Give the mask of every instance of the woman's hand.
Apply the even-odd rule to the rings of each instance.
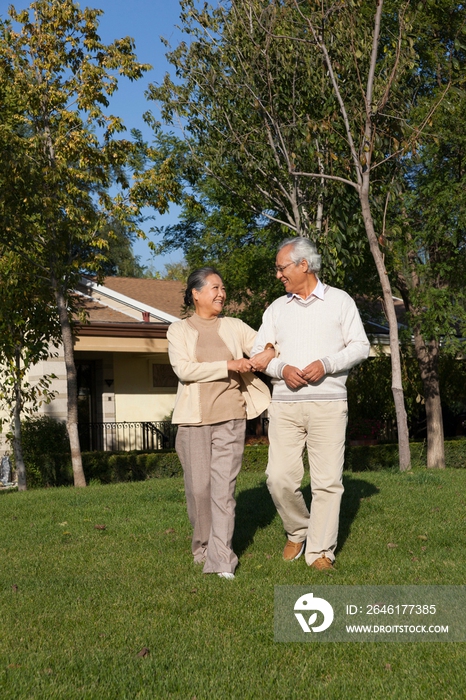
[[[242,373],[248,372],[252,370],[252,364],[250,359],[244,358],[236,360],[231,360],[227,361],[227,367],[228,371],[232,371]]]
[[[252,366],[253,371],[264,371],[267,367],[270,362],[275,356],[275,348],[268,348],[250,358]]]

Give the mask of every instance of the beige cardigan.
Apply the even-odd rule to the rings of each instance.
[[[200,424],[201,419],[199,382],[210,382],[228,377],[227,361],[205,362],[197,362],[195,355],[198,333],[185,319],[171,324],[167,332],[169,357],[173,369],[179,380],[177,395],[172,420],[176,424]],[[220,319],[219,334],[232,354],[234,359],[240,359],[245,355],[249,356],[257,333],[240,319],[226,317]],[[252,373],[239,374],[241,391],[246,403],[247,419],[256,417],[266,410],[270,402],[270,393],[266,385]]]

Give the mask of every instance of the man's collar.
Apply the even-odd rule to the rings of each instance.
[[[312,299],[312,296],[324,301],[325,288],[322,282],[317,278],[317,283],[315,288],[307,298],[303,300],[303,298],[297,294],[293,293],[288,294],[288,298],[287,303],[291,301],[295,298],[300,301],[306,302]]]

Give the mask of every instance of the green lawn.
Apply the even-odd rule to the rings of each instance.
[[[242,698],[314,698],[348,700],[466,698],[466,643],[274,643],[273,636],[274,585],[335,584],[465,584],[466,469],[440,472],[417,471],[411,474],[383,472],[346,474],[337,571],[327,575],[308,569],[303,558],[288,565],[281,558],[284,536],[261,473],[242,473],[238,479],[236,549],[241,561],[234,582],[203,574],[190,559],[190,527],[185,510],[183,482],[177,478],[76,489],[68,488],[0,494],[2,532],[0,588],[0,697],[4,700],[179,698],[191,700]],[[137,656],[145,646],[150,653]]]

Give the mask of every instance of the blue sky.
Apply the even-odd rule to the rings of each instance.
[[[105,43],[109,43],[118,38],[129,35],[135,40],[137,57],[141,62],[151,64],[154,68],[140,80],[133,83],[127,80],[121,81],[119,90],[112,99],[112,109],[118,116],[122,117],[127,128],[138,127],[149,140],[152,134],[142,120],[142,114],[150,109],[158,119],[157,105],[153,102],[149,102],[144,98],[144,93],[149,83],[157,83],[162,81],[163,77],[170,67],[165,57],[167,49],[160,40],[161,36],[168,40],[174,48],[181,41],[181,33],[176,27],[179,22],[180,7],[178,0],[94,0],[86,3],[80,2],[82,7],[87,6],[97,7],[105,11],[100,20],[100,36]],[[140,256],[142,264],[152,264],[154,268],[163,271],[164,263],[181,259],[182,254],[178,252],[154,259],[145,241],[137,241],[134,247],[135,253]],[[178,208],[172,206],[170,212],[164,216],[157,215],[156,221],[148,222],[147,229],[154,225],[164,225],[177,221]]]
[[[100,19],[99,32],[103,43],[110,43],[115,39],[130,35],[135,41],[138,60],[152,65],[153,69],[140,80],[132,83],[128,80],[121,79],[118,91],[112,98],[110,108],[112,112],[122,118],[127,128],[140,128],[147,140],[151,138],[151,133],[142,120],[142,114],[150,109],[158,119],[157,104],[145,100],[144,93],[149,83],[159,83],[170,67],[165,57],[166,49],[160,40],[161,35],[175,47],[181,39],[181,34],[175,25],[179,23],[180,6],[178,0],[90,0],[79,2],[81,7],[101,8],[104,12]],[[163,271],[165,263],[182,259],[179,252],[154,259],[145,241],[137,241],[133,249],[144,265],[152,264],[155,269]],[[178,211],[176,207],[172,207],[169,213],[163,216],[156,215],[156,220],[147,223],[147,230],[153,225],[163,225],[176,222]],[[26,0],[0,0],[0,16],[6,17],[9,5],[13,4],[17,10],[24,9],[31,3]]]

